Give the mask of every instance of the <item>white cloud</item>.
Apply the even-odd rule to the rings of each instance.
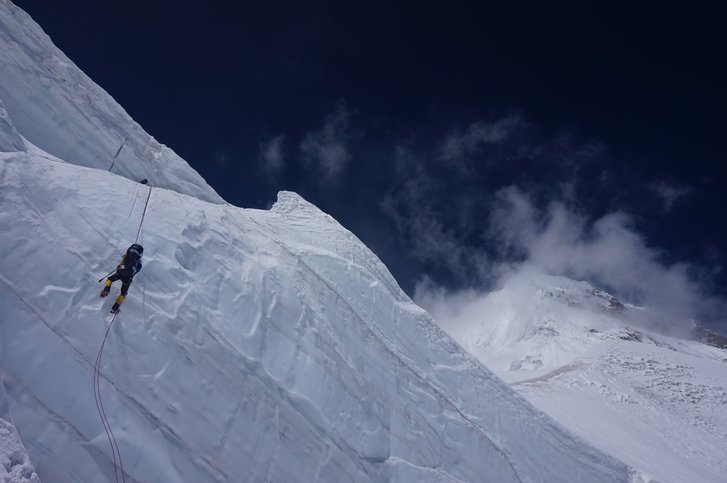
[[[335,178],[342,173],[351,157],[348,146],[350,139],[350,118],[351,114],[345,103],[340,101],[334,112],[327,116],[321,129],[317,131],[307,133],[299,147],[306,162],[316,167],[326,178],[331,179]]]
[[[283,148],[285,137],[284,135],[279,135],[260,145],[259,157],[263,170],[268,177],[271,178],[277,175],[285,166],[285,158]]]
[[[495,195],[495,203],[494,208],[490,213],[489,226],[487,230],[492,238],[498,240],[497,251],[504,257],[517,256],[524,248],[535,240],[537,233],[536,211],[528,195],[513,186],[499,190]]]
[[[439,182],[414,155],[400,145],[396,150],[395,161],[397,173],[401,178],[401,184],[381,201],[381,208],[394,222],[406,241],[412,257],[438,267],[444,267],[452,273],[468,274],[467,278],[480,278],[489,270],[488,257],[479,250],[464,243],[459,233],[442,221],[442,214],[436,200],[441,196]]]
[[[633,188],[628,177],[606,171],[609,150],[599,142],[581,138],[574,132],[563,130],[553,136],[538,130],[519,117],[511,116],[492,122],[475,122],[463,130],[452,130],[436,147],[435,153],[398,147],[396,151],[397,185],[382,202],[383,211],[394,221],[411,256],[434,268],[429,272],[443,274],[444,283],[478,288],[474,290],[451,292],[441,290],[431,280],[417,286],[416,299],[426,307],[433,300],[446,301],[449,308],[456,311],[529,267],[537,271],[588,281],[598,288],[609,291],[626,302],[653,307],[666,323],[683,324],[692,317],[712,323],[723,317],[718,308],[727,306],[724,301],[708,297],[709,276],[702,277],[699,267],[669,261],[640,234],[633,217],[617,208],[596,220],[578,208],[581,197],[603,198],[618,204],[620,189]],[[669,209],[688,195],[689,189],[662,183],[652,187]],[[493,188],[494,194],[485,196],[483,188]],[[472,170],[474,161],[487,164]]]
[[[660,252],[650,246],[638,232],[631,217],[623,212],[613,212],[593,221],[561,202],[552,202],[544,206],[537,206],[528,194],[515,187],[509,187],[497,192],[495,205],[491,213],[487,229],[487,237],[496,247],[500,258],[494,265],[501,277],[496,285],[501,286],[509,279],[527,270],[535,269],[554,275],[560,275],[589,282],[598,288],[607,290],[625,301],[649,307],[656,313],[661,329],[673,329],[677,326],[685,327],[689,319],[698,318],[718,306],[724,307],[725,302],[707,297],[699,283],[689,273],[695,268],[683,263],[668,263],[663,260]],[[441,317],[461,312],[465,308],[488,294],[484,291],[447,292],[428,281],[417,286],[415,299],[425,307],[434,308]]]
[[[670,210],[679,202],[691,192],[691,189],[687,187],[669,183],[663,181],[661,182],[652,184],[651,188],[659,197],[663,203],[663,209],[665,212]]]
[[[526,195],[514,188],[508,188],[508,194],[495,212],[494,219],[503,238],[517,245],[525,253],[527,262],[552,274],[563,275],[588,280],[617,292],[621,296],[632,302],[665,308],[669,313],[682,318],[694,316],[703,297],[699,288],[688,276],[687,265],[678,263],[668,264],[662,261],[660,252],[648,246],[643,237],[638,233],[630,216],[620,212],[609,213],[591,223],[585,217],[561,203],[555,202],[540,210],[536,209]]]
[[[441,158],[449,162],[476,153],[483,144],[497,144],[503,142],[511,135],[513,131],[522,125],[522,121],[518,116],[512,115],[493,122],[486,122],[478,121],[470,124],[464,132],[460,131],[452,131],[445,139],[441,147]]]

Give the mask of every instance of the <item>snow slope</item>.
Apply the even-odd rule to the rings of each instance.
[[[459,343],[493,370],[536,406],[594,445],[638,469],[643,478],[664,482],[724,482],[727,471],[727,385],[727,350],[694,341],[665,336],[650,329],[657,314],[646,309],[628,305],[586,283],[545,275],[534,270],[524,270],[508,281],[502,289],[463,305],[457,314],[444,312],[446,304],[436,303],[431,306],[435,318]]]
[[[104,353],[102,391],[129,481],[159,482],[204,481],[555,481],[627,481],[628,467],[582,443],[527,403],[460,348],[438,328],[429,315],[406,297],[381,262],[347,230],[293,193],[282,193],[271,211],[248,210],[212,204],[168,190],[153,189],[140,240],[146,248],[144,269],[135,281]],[[97,279],[110,268],[135,235],[147,187],[107,172],[53,161],[28,153],[0,154],[2,252],[14,254],[0,260],[2,374],[16,425],[43,481],[99,482],[113,480],[109,448],[93,404],[91,366],[108,320],[109,301],[99,300]]]
[[[226,205],[186,163],[142,131],[115,102],[60,53],[30,18],[6,0],[0,1],[0,182],[0,378],[7,392],[8,412],[43,482],[114,482],[111,452],[93,399],[92,366],[110,317],[110,300],[100,299],[98,278],[114,267],[123,251],[137,237],[146,248],[145,262],[111,330],[101,366],[101,387],[105,409],[123,458],[126,481],[150,482],[471,481],[628,481],[634,475],[626,465],[585,444],[526,401],[453,342],[426,313],[409,300],[380,261],[346,229],[293,193],[282,193],[271,211],[247,210]],[[149,176],[153,189],[134,181]],[[150,192],[145,222],[139,225]]]
[[[9,406],[3,385],[0,381],[0,483],[39,483],[39,480],[13,424],[9,412]]]
[[[18,130],[26,138],[45,151],[69,163],[109,170],[136,181],[146,177],[156,186],[174,190],[216,203],[224,202],[209,185],[182,159],[170,149],[154,140],[100,87],[89,78],[52,43],[50,39],[27,14],[7,0],[0,0],[0,98]],[[0,125],[4,122],[0,110]]]
[[[12,152],[25,150],[26,147],[24,142],[12,123],[2,102],[0,99],[0,152]]]

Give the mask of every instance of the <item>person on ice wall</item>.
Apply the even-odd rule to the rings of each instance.
[[[121,292],[111,309],[112,313],[118,314],[120,305],[125,299],[134,276],[141,270],[142,266],[141,259],[143,252],[143,247],[135,243],[130,246],[125,253],[116,269],[115,273],[106,279],[105,286],[100,294],[102,298],[107,296],[110,292],[111,286],[114,281],[121,280],[122,284],[121,288]]]

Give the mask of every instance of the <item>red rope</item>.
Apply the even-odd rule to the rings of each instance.
[[[125,474],[119,448],[109,422],[106,415],[101,396],[100,380],[102,355],[105,344],[111,329],[116,319],[115,313],[106,331],[98,352],[94,368],[94,378],[93,382],[94,390],[94,396],[98,413],[101,419],[110,445],[112,450],[112,456],[116,481],[119,482],[119,471],[120,471],[123,483],[125,483]],[[150,185],[142,215],[137,232],[136,238],[134,244],[138,241],[144,221],[152,189]]]
[[[152,190],[152,187],[150,186],[142,215],[134,244],[138,242],[139,237],[142,227],[147,209],[147,208]]]
[[[106,331],[97,355],[96,362],[94,368],[94,394],[97,410],[104,426],[105,431],[111,447],[116,481],[119,482],[118,471],[120,469],[122,480],[125,483],[125,475],[118,445],[106,415],[101,396],[100,383],[100,372],[103,349],[111,328],[115,321],[117,313],[114,315]]]

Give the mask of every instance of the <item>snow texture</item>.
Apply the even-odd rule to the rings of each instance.
[[[635,474],[624,463],[595,449],[535,408],[460,347],[404,294],[384,265],[348,230],[294,193],[282,192],[270,211],[243,209],[222,203],[192,169],[148,136],[103,92],[74,67],[25,14],[5,0],[0,0],[0,32],[3,44],[0,95],[8,111],[1,139],[24,138],[22,149],[0,154],[0,373],[15,426],[43,482],[96,483],[115,480],[111,452],[93,399],[92,370],[119,284],[108,299],[100,299],[98,278],[114,267],[125,248],[136,239],[145,247],[143,271],[136,277],[106,342],[101,368],[101,390],[108,419],[120,449],[127,482],[428,482],[629,481]],[[113,169],[98,160],[122,146]],[[132,181],[149,174],[160,182],[152,188]],[[148,212],[140,225],[149,194]]]
[[[26,452],[12,424],[4,419],[0,418],[0,483],[39,483],[40,481],[34,469],[30,463]]]
[[[588,284],[532,271],[524,271],[512,279],[500,290],[461,306],[458,314],[445,313],[442,306],[432,306],[433,313],[442,326],[464,347],[504,379],[536,406],[588,441],[635,468],[643,481],[678,482],[724,482],[727,471],[727,356],[726,350],[696,341],[674,338],[652,331],[655,313],[649,309],[631,306]]]
[[[106,409],[131,480],[150,482],[211,481],[559,481],[575,473],[590,481],[626,481],[628,468],[574,438],[526,402],[461,349],[437,327],[429,315],[406,297],[382,263],[348,231],[293,193],[282,193],[271,211],[248,210],[212,204],[170,191],[154,188],[140,241],[145,247],[145,268],[136,278],[106,348],[101,376]],[[13,255],[0,261],[0,302],[2,306],[3,376],[19,430],[44,481],[98,482],[113,479],[108,444],[94,409],[91,384],[92,363],[105,329],[111,300],[98,299],[99,279],[134,238],[147,187],[103,171],[69,165],[22,153],[0,155],[2,251]]]
[[[3,385],[0,382],[0,483],[41,483],[33,467],[30,462],[26,451],[10,418],[9,409],[7,398]]]
[[[0,0],[0,97],[15,126],[25,138],[45,151],[67,162],[111,171],[136,181],[147,178],[153,186],[163,187],[216,203],[223,203],[222,199],[187,163],[167,147],[157,142],[136,123],[111,96],[89,78],[52,43],[50,39],[27,14],[7,0]],[[5,147],[7,140],[0,137],[0,151],[12,151]],[[0,126],[5,122],[0,108]]]
[[[12,123],[7,113],[1,100],[0,101],[0,152],[8,152],[21,151],[25,149],[24,142]]]

